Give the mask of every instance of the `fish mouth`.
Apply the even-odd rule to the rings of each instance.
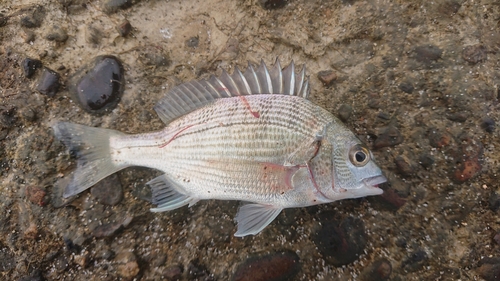
[[[387,182],[387,178],[386,177],[382,175],[377,175],[379,176],[376,176],[364,179],[363,182],[364,183],[366,187],[380,189],[378,186],[380,184]]]

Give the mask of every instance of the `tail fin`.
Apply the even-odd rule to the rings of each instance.
[[[120,136],[126,134],[113,130],[89,127],[82,125],[64,122],[56,122],[52,126],[55,136],[65,145],[69,148],[71,152],[76,154],[77,160],[77,168],[73,173],[71,181],[64,191],[63,197],[66,198],[77,194],[87,189],[106,177],[126,167],[123,165],[117,165],[112,161],[110,151],[110,138]]]

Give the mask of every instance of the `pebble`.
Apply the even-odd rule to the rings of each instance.
[[[485,258],[480,261],[479,264],[478,272],[481,277],[486,281],[496,281],[500,280],[500,258],[494,257],[496,258]]]
[[[107,0],[102,2],[102,8],[105,13],[110,14],[117,12],[120,9],[124,9],[128,8],[132,6],[133,2],[132,0]]]
[[[283,7],[287,4],[288,4],[288,0],[259,0],[259,3],[263,8],[268,9],[277,9]]]
[[[129,21],[127,20],[125,20],[122,22],[116,27],[118,32],[121,35],[119,36],[125,37],[131,32],[132,28],[132,27]]]
[[[332,70],[326,70],[322,71],[319,71],[317,75],[319,80],[323,83],[323,85],[327,87],[331,86],[333,82],[337,79],[337,74]]]
[[[489,133],[493,133],[493,132],[495,128],[495,122],[492,118],[488,117],[483,117],[481,121],[481,128],[485,130],[485,131]]]
[[[114,259],[114,260],[117,265],[117,273],[122,277],[127,279],[131,279],[138,275],[140,269],[135,256],[132,252],[127,251],[123,251],[123,252],[118,253]]]
[[[92,231],[92,236],[96,237],[97,238],[109,237],[114,235],[123,229],[123,225],[122,223],[115,222],[113,223],[109,223],[98,226]]]
[[[443,52],[441,49],[436,46],[432,45],[421,45],[423,46],[418,46],[414,49],[415,59],[420,62],[427,64],[434,62],[441,58]]]
[[[471,45],[467,46],[463,49],[462,56],[464,60],[471,64],[475,64],[486,61],[487,57],[487,51],[486,47],[480,44],[475,44],[477,45]]]
[[[414,88],[413,84],[409,81],[405,81],[401,83],[400,83],[398,87],[400,90],[404,92],[409,94],[413,93],[414,89]]]
[[[88,255],[86,254],[80,254],[82,255],[78,255],[74,256],[74,262],[80,266],[80,267],[85,268],[90,264],[90,259]]]
[[[100,44],[101,40],[103,36],[102,32],[98,29],[91,25],[88,25],[85,30],[85,39],[87,43],[96,45]]]
[[[389,125],[381,130],[381,133],[379,134],[374,142],[373,146],[375,149],[379,149],[385,147],[391,147],[402,143],[404,139],[402,135],[398,129],[393,125]]]
[[[394,210],[398,210],[399,209],[405,204],[407,200],[399,195],[397,192],[397,190],[391,187],[385,189],[383,194],[379,196],[385,203],[389,204],[389,207]]]
[[[85,110],[90,113],[99,114],[112,110],[118,103],[123,93],[125,85],[124,70],[120,61],[114,56],[107,55],[97,57],[90,63],[84,66],[69,78],[69,91],[76,102]]]
[[[46,67],[44,67],[41,75],[38,81],[38,84],[36,90],[42,94],[52,97],[56,94],[59,89],[60,85],[60,75],[56,72]]]
[[[7,18],[4,14],[0,13],[0,27],[2,27],[6,25],[8,21],[8,16]]]
[[[320,230],[312,239],[325,259],[331,264],[338,267],[349,264],[357,260],[364,250],[367,244],[367,240],[363,220],[353,217],[349,217],[341,221],[331,221],[331,220],[323,222]]]
[[[166,268],[162,271],[162,276],[166,278],[169,281],[176,281],[181,279],[182,277],[183,271],[183,267],[180,265],[173,265]]]
[[[24,75],[27,78],[31,78],[34,74],[36,70],[42,67],[42,63],[40,60],[34,59],[28,57],[23,60],[22,64]]]
[[[493,239],[496,243],[496,244],[500,245],[500,232],[497,232]]]
[[[44,206],[47,205],[48,201],[48,197],[46,195],[46,190],[42,188],[35,186],[29,186],[27,187],[26,188],[26,198],[31,202],[40,206]]]
[[[353,107],[347,104],[342,104],[338,110],[338,116],[341,121],[346,122],[347,122],[352,115],[353,111]]]
[[[261,255],[250,257],[237,267],[236,271],[231,280],[234,281],[278,281],[295,280],[293,279],[300,270],[300,260],[297,254],[292,251],[285,250],[269,254]]]
[[[117,175],[113,173],[113,175],[107,177],[100,181],[91,188],[91,192],[92,196],[96,198],[99,203],[106,205],[113,206],[117,204],[122,200],[123,196],[123,191],[121,183]]]
[[[434,163],[435,161],[434,157],[428,154],[423,154],[419,156],[419,164],[423,167],[427,169],[431,167]]]
[[[65,42],[68,38],[67,31],[59,26],[54,25],[45,38],[50,41],[61,42],[59,43]]]
[[[388,259],[383,258],[378,260],[377,260],[370,265],[364,269],[360,275],[360,280],[363,281],[381,281],[388,280],[392,272],[392,266]]]

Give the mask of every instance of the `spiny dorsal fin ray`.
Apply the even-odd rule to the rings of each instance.
[[[295,66],[293,60],[284,70],[282,68],[278,59],[270,71],[262,60],[257,70],[250,63],[245,72],[243,74],[237,67],[231,76],[224,70],[220,77],[212,76],[207,80],[196,80],[181,84],[173,88],[155,105],[154,109],[162,120],[166,124],[179,117],[189,113],[212,102],[217,99],[243,95],[276,94],[293,95],[302,97],[307,99],[309,94],[308,79],[305,73],[305,65],[299,74],[295,73]]]

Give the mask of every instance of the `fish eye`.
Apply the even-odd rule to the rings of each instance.
[[[352,164],[358,167],[362,167],[368,163],[370,159],[370,155],[369,151],[367,147],[361,144],[357,144],[352,147],[351,148],[349,152],[349,158]]]

